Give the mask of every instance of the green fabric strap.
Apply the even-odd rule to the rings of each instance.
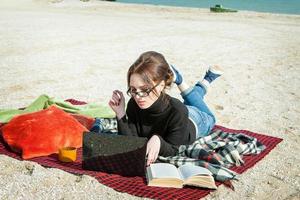
[[[0,112],[0,122],[2,123],[6,123],[8,122],[16,115],[34,112],[39,111],[45,109],[54,104],[55,105],[59,108],[65,111],[70,113],[86,115],[95,118],[95,117],[104,118],[111,118],[115,117],[115,113],[113,112],[109,106],[101,104],[91,104],[93,103],[82,105],[73,105],[70,103],[63,100],[59,99],[50,98],[49,96],[45,95],[41,95],[33,102],[27,107],[23,110],[15,109],[1,109]]]

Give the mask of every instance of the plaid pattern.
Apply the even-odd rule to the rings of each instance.
[[[100,133],[104,133],[117,134],[118,129],[117,128],[117,122],[116,118],[96,118],[95,121],[90,130],[91,132]]]
[[[196,199],[200,199],[204,197],[211,192],[211,190],[191,187],[186,187],[181,189],[173,188],[151,187],[147,186],[145,177],[135,176],[137,177],[126,177],[114,174],[110,174],[101,172],[85,170],[82,167],[82,149],[78,149],[77,154],[77,161],[70,163],[63,163],[58,160],[56,154],[48,156],[41,157],[30,159],[30,161],[33,161],[47,167],[52,167],[64,170],[65,171],[76,174],[82,174],[89,175],[95,178],[103,184],[116,190],[116,191],[129,193],[129,194],[141,197],[157,199],[186,199],[191,200]],[[265,157],[276,145],[282,141],[282,139],[270,136],[254,133],[249,131],[228,129],[220,126],[216,126],[216,129],[235,134],[242,134],[257,138],[266,148],[263,152],[256,156],[252,155],[245,156],[243,159],[245,164],[242,166],[236,167],[231,167],[230,169],[235,172],[240,174],[244,172],[253,166],[259,161]],[[22,160],[18,154],[11,152],[4,142],[0,136],[0,154],[3,154],[19,160]],[[221,185],[218,181],[216,185]]]
[[[84,133],[83,142],[83,158],[82,165],[83,169],[99,171],[110,173],[117,174],[124,176],[144,176],[145,174],[146,163],[145,159],[147,139],[138,137],[128,136],[118,136],[104,133],[100,134],[91,132]]]
[[[262,152],[265,148],[255,137],[248,136],[242,133],[232,133],[228,132],[218,129],[214,129],[207,137],[200,138],[190,145],[181,145],[178,152],[177,156],[169,157],[165,157],[159,156],[158,161],[170,163],[176,165],[177,167],[182,165],[188,163],[195,165],[204,167],[211,171],[215,179],[215,180],[223,182],[233,179],[237,179],[236,177],[236,173],[228,169],[229,167],[234,166],[240,166],[244,164],[244,161],[242,159],[242,155],[258,154]],[[105,119],[98,118],[93,126],[91,130],[95,129],[97,133],[102,131],[100,130],[104,130],[107,132],[117,133],[117,122],[115,118],[109,120]]]
[[[242,133],[232,133],[220,130],[221,129],[214,129],[207,137],[200,138],[190,145],[181,145],[178,152],[177,156],[169,157],[165,157],[159,156],[158,161],[170,163],[176,165],[177,167],[182,165],[188,163],[195,165],[204,167],[211,171],[215,179],[215,180],[223,182],[233,179],[237,179],[236,177],[236,173],[228,169],[229,167],[234,166],[240,166],[244,164],[244,161],[242,159],[242,155],[258,154],[262,152],[265,148],[255,137],[248,136]],[[98,118],[93,126],[92,130],[99,132],[104,131],[109,132],[110,128],[116,134],[117,128],[117,123],[115,118],[109,120]]]
[[[70,103],[74,105],[84,105],[88,103],[86,102],[73,99],[66,99],[65,101]]]
[[[159,160],[163,162],[167,162],[179,166],[188,163],[195,165],[204,167],[208,169],[212,172],[215,179],[222,182],[233,179],[236,179],[236,173],[228,169],[228,167],[235,166],[240,166],[244,164],[241,155],[260,154],[266,147],[255,138],[241,133],[231,133],[218,129],[214,129],[211,134],[205,137],[200,138],[190,145],[181,145],[177,156],[169,157],[165,157],[159,156]]]
[[[87,170],[100,171],[108,173],[118,174],[124,176],[144,176],[145,174],[145,159],[136,159],[139,158],[145,157],[146,149],[146,144],[143,148],[139,149],[126,153],[108,156],[99,156],[86,159],[85,158],[82,162],[82,168]]]
[[[77,159],[75,162],[65,163],[60,162],[55,154],[48,156],[29,159],[44,166],[57,168],[72,173],[89,175],[97,179],[99,182],[120,192],[125,192],[129,194],[141,197],[157,199],[186,199],[190,200],[203,198],[211,192],[211,190],[188,187],[180,189],[176,188],[147,187],[145,177],[125,177],[117,175],[100,172],[85,170],[82,167],[82,149],[80,148],[77,153]],[[241,134],[256,138],[258,140],[267,148],[256,156],[252,155],[244,156],[244,165],[240,166],[234,166],[229,169],[239,174],[240,174],[246,171],[262,159],[283,140],[282,139],[257,133],[252,132],[245,130],[235,130],[216,125],[214,129],[234,134]],[[19,155],[9,150],[9,148],[3,141],[2,137],[0,137],[0,153],[22,161],[22,159]],[[86,103],[72,99],[67,100],[74,104],[84,104]],[[215,184],[220,185],[220,181]],[[0,123],[0,127],[4,124]]]

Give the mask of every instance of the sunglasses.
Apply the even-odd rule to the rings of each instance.
[[[127,91],[128,96],[132,97],[136,97],[138,95],[140,97],[145,97],[149,96],[149,94],[162,82],[160,82],[151,88],[146,89],[138,91],[134,91],[136,90],[130,87]]]

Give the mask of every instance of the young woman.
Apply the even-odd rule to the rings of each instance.
[[[180,73],[174,67],[169,65],[162,54],[153,51],[149,51],[142,54],[132,65],[128,70],[127,79],[128,89],[127,94],[131,97],[128,102],[126,112],[125,109],[125,99],[123,93],[118,90],[113,91],[113,95],[109,102],[110,107],[113,109],[117,117],[119,134],[143,137],[149,138],[147,145],[147,165],[156,161],[158,155],[165,156],[172,156],[176,155],[179,145],[184,145],[193,143],[198,138],[208,135],[215,123],[215,118],[203,100],[203,98],[211,82],[221,75],[221,71],[216,70],[217,66],[212,67],[207,71],[203,80],[198,82],[193,87],[189,87],[184,81]],[[181,92],[184,102],[172,97],[165,93],[165,89],[171,86],[172,82],[176,84]]]

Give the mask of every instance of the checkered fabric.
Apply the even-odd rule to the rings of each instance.
[[[177,156],[169,157],[165,157],[159,156],[159,161],[173,164],[179,166],[187,163],[195,165],[204,167],[210,170],[214,176],[215,180],[223,182],[234,179],[236,179],[236,173],[228,169],[228,167],[235,166],[239,166],[245,164],[241,157],[244,155],[254,154],[258,154],[262,152],[265,148],[256,138],[245,135],[241,133],[235,134],[216,129],[214,129],[207,137],[200,138],[190,145],[181,145]],[[117,124],[115,119],[111,119],[109,120],[98,118],[93,126],[91,130],[100,132],[104,130],[108,133],[110,128],[114,132],[117,128]]]
[[[99,171],[110,173],[117,174],[124,176],[145,176],[146,162],[145,158],[146,152],[147,139],[139,137],[107,134],[103,133],[101,134],[90,132],[85,132],[83,139],[83,159],[82,163],[83,165],[83,169]]]
[[[85,170],[82,167],[82,149],[78,149],[76,161],[71,163],[63,163],[59,161],[56,154],[53,154],[49,156],[34,158],[30,160],[47,167],[57,168],[75,174],[82,174],[89,175],[97,179],[101,183],[116,190],[116,191],[129,193],[129,194],[141,197],[157,199],[186,199],[190,200],[197,199],[201,199],[211,192],[211,190],[191,187],[180,188],[182,189],[174,188],[150,187],[146,185],[146,178],[138,176],[132,177],[128,177],[100,172]],[[255,138],[263,145],[265,146],[265,150],[257,155],[247,155],[243,156],[243,160],[244,164],[240,166],[232,166],[230,170],[240,174],[252,167],[263,158],[282,141],[282,139],[257,133],[252,132],[245,130],[236,130],[230,129],[220,126],[215,126],[214,131],[217,130],[233,134],[241,134]],[[4,142],[2,137],[0,137],[0,154],[6,155],[19,160],[22,160],[21,156],[12,151]],[[85,102],[69,99],[68,101],[74,104],[85,104]],[[221,183],[217,181],[216,184],[220,185]]]
[[[99,182],[116,190],[116,191],[129,193],[129,194],[141,197],[157,199],[187,199],[191,200],[196,199],[201,199],[211,192],[213,190],[190,187],[186,187],[181,189],[173,188],[149,187],[147,185],[145,177],[136,176],[134,177],[127,177],[114,174],[85,170],[82,167],[82,149],[78,149],[77,156],[78,156],[76,161],[71,163],[63,163],[59,161],[56,154],[53,154],[49,156],[34,158],[29,160],[39,163],[44,166],[57,168],[72,173],[89,175],[96,178]],[[230,169],[235,172],[241,174],[253,166],[267,155],[276,145],[282,141],[282,139],[270,136],[259,134],[244,130],[237,130],[229,129],[220,126],[216,126],[215,129],[234,134],[244,134],[255,138],[261,142],[265,146],[265,150],[257,155],[246,155],[243,157],[244,165],[231,167]],[[19,155],[11,151],[8,147],[0,136],[0,153],[20,160],[23,160]],[[217,182],[217,186],[222,183]]]
[[[232,179],[236,179],[236,173],[228,169],[228,167],[235,166],[239,166],[244,164],[242,157],[243,155],[258,154],[262,152],[266,147],[255,138],[241,133],[232,133],[224,131],[220,129],[215,128],[207,137],[200,138],[190,145],[181,145],[177,156],[169,157],[159,157],[159,161],[171,163],[177,166],[180,166],[187,163],[195,165],[204,167],[210,170],[214,176],[215,180],[223,182]]]
[[[94,123],[90,130],[92,132],[98,133],[102,133],[117,134],[118,131],[117,126],[117,122],[116,118],[96,118]]]

